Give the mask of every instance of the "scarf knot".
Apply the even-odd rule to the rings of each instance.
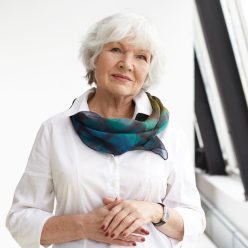
[[[157,135],[163,131],[167,127],[169,119],[169,113],[158,98],[147,93],[152,108],[152,112],[150,116],[140,113],[136,115],[135,119],[119,118],[105,118],[93,112],[87,111],[82,111],[69,117],[75,130],[84,144],[93,149],[100,152],[116,155],[120,155],[128,151],[135,150],[144,150],[151,151],[159,155],[165,160],[168,158],[168,154],[163,144]]]

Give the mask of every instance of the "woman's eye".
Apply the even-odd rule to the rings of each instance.
[[[144,55],[137,55],[137,58],[142,60],[147,61],[147,57]]]
[[[115,47],[110,50],[113,52],[121,52],[121,49],[117,47]]]

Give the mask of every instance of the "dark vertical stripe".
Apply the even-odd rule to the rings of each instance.
[[[212,116],[204,86],[199,67],[198,63],[195,56],[195,111],[197,120],[201,134],[204,145],[204,149],[200,148],[197,149],[198,155],[198,163],[198,167],[201,168],[207,167],[206,170],[209,174],[218,175],[225,175],[225,164],[222,155],[216,130]],[[204,163],[208,163],[205,166]]]
[[[225,22],[220,3],[218,0],[196,0],[197,7],[202,25],[205,38],[212,64],[225,113],[229,130],[233,143],[241,174],[241,178],[244,186],[246,199],[248,199],[248,110],[243,90],[231,44]]]
[[[200,147],[199,144],[197,137],[196,132],[195,133],[195,161],[195,165],[196,167],[201,169],[207,172],[208,172],[208,168],[206,160],[205,151],[204,147]]]

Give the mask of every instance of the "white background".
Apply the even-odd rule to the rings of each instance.
[[[165,76],[158,87],[150,91],[159,96],[170,111],[172,119],[175,119],[184,130],[189,139],[189,145],[193,145],[192,117],[193,113],[193,61],[191,5],[192,0],[155,0],[151,1],[133,0],[118,1],[114,0],[101,1],[93,0],[88,1],[78,0],[0,0],[0,111],[1,117],[0,140],[1,161],[0,186],[1,205],[0,214],[0,247],[17,248],[18,246],[12,238],[5,227],[5,219],[12,201],[14,190],[25,168],[31,147],[40,124],[49,117],[70,107],[72,100],[78,96],[88,87],[84,79],[84,70],[78,58],[78,51],[83,34],[91,24],[105,16],[126,9],[145,15],[154,22],[158,29],[165,46],[166,60]]]

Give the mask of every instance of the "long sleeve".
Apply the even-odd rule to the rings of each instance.
[[[6,225],[13,237],[22,248],[40,248],[40,238],[43,226],[45,223],[52,215],[54,204],[54,196],[53,183],[49,161],[49,156],[50,152],[49,148],[50,144],[50,136],[48,131],[44,125],[42,125],[38,132],[27,163],[26,169],[16,189],[12,205],[6,220]]]
[[[204,230],[206,225],[205,220],[205,215],[202,209],[200,199],[199,193],[196,187],[194,169],[193,163],[190,157],[190,153],[185,137],[184,133],[178,129],[175,135],[176,137],[171,145],[170,149],[171,153],[169,154],[170,158],[170,162],[172,163],[174,169],[172,171],[169,177],[168,184],[168,189],[166,198],[164,199],[164,203],[169,207],[174,209],[182,216],[184,223],[184,237],[181,243],[183,248],[191,247],[195,240],[202,234]]]

